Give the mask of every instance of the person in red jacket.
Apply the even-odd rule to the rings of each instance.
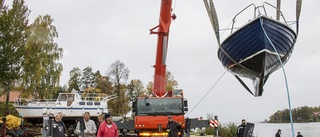
[[[97,137],[118,137],[118,129],[116,124],[112,121],[112,117],[111,114],[107,113],[106,115],[105,113],[105,121],[100,124],[98,131]]]

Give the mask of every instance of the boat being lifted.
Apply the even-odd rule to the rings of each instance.
[[[262,96],[263,91],[263,87],[270,74],[282,67],[288,60],[293,51],[297,39],[299,27],[299,20],[302,0],[297,0],[296,11],[296,21],[294,21],[296,28],[294,31],[284,17],[280,9],[280,0],[277,1],[277,7],[265,2],[260,6],[258,6],[251,4],[238,13],[233,19],[232,22],[233,22],[230,35],[220,43],[219,25],[217,15],[212,0],[204,0],[205,5],[219,45],[218,53],[218,57],[224,67],[233,74],[242,85],[255,97]],[[254,7],[254,16],[250,21],[241,27],[236,29],[234,26],[236,19],[241,13],[250,7]],[[252,80],[254,87],[252,92],[240,77],[245,77]],[[276,19],[274,19],[267,14],[266,6],[273,8],[276,12]]]

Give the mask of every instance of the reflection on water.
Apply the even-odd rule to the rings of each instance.
[[[279,124],[261,123],[255,123],[254,134],[257,137],[274,137],[278,129],[281,129],[282,131],[282,137],[292,137],[291,123]],[[294,137],[298,136],[297,135],[297,132],[300,131],[303,136],[306,137],[319,137],[320,135],[320,122],[315,122],[311,123],[295,123],[293,124],[294,130]]]

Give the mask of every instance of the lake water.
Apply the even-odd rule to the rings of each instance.
[[[257,137],[274,137],[278,129],[281,129],[282,131],[282,137],[292,137],[291,123],[279,124],[261,123],[255,123],[254,131],[254,135]],[[294,130],[294,137],[296,137],[298,131],[305,137],[320,137],[320,122],[315,122],[311,123],[295,123],[293,124]]]

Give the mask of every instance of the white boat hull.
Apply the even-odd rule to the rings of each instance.
[[[103,113],[108,113],[108,112],[107,108],[103,108],[95,107],[97,108],[89,107],[60,107],[56,106],[46,107],[39,106],[39,107],[18,106],[15,106],[16,109],[22,117],[28,117],[32,118],[35,117],[40,117],[53,115],[58,112],[62,112],[65,118],[66,117],[82,117],[85,112],[89,112],[91,116],[97,116]]]

